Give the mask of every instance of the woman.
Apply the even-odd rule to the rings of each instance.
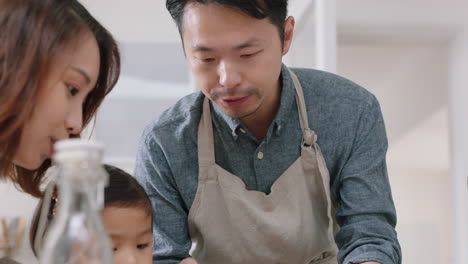
[[[20,189],[36,197],[41,197],[40,185],[45,172],[50,165],[50,158],[53,152],[53,145],[55,141],[71,137],[79,137],[81,131],[90,121],[104,98],[114,86],[120,73],[120,56],[116,42],[108,31],[99,24],[80,3],[75,0],[0,0],[0,179],[5,178],[12,180]]]

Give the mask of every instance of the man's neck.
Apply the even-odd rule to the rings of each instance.
[[[271,96],[265,97],[265,101],[264,101],[256,112],[250,115],[240,119],[241,123],[256,137],[258,141],[262,141],[265,137],[267,133],[269,128],[276,116],[279,109],[281,97],[281,88],[282,82],[280,81],[276,90],[274,94],[269,95]]]

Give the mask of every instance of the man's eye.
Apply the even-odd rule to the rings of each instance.
[[[262,52],[264,50],[260,50],[255,52],[244,54],[243,54],[239,57],[244,58],[250,58],[254,57],[258,54]]]

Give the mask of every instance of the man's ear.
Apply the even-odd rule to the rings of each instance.
[[[283,47],[282,54],[283,56],[287,54],[290,48],[292,41],[294,33],[295,20],[294,17],[290,16],[285,20],[284,34]]]

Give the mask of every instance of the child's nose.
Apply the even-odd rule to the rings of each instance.
[[[115,260],[115,264],[136,264],[137,262],[137,258],[135,252],[131,250],[127,249],[128,250],[122,250],[122,248],[117,256],[114,255]]]
[[[135,254],[132,253],[134,252],[129,252],[126,257],[126,259],[125,263],[130,264],[135,264],[137,263],[137,259]]]

